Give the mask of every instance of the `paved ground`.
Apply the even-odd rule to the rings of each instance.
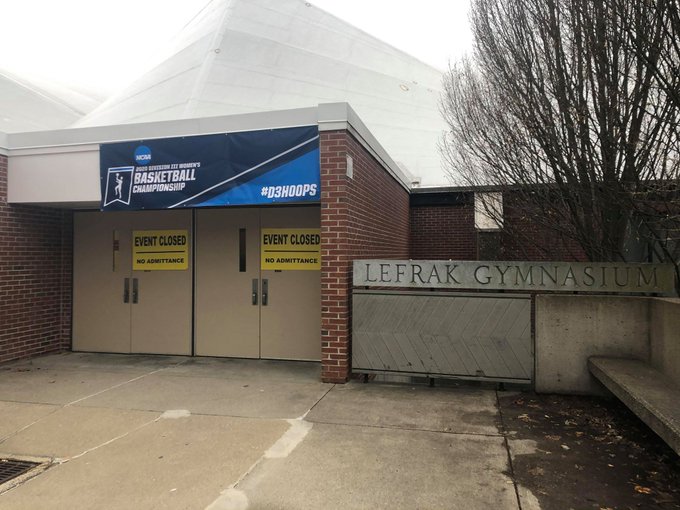
[[[173,357],[63,354],[0,366],[0,456],[42,460],[48,468],[27,479],[0,486],[0,509],[96,508],[253,509],[507,509],[570,508],[545,498],[546,487],[513,472],[513,464],[545,456],[546,449],[523,431],[511,430],[513,423],[524,423],[521,407],[527,399],[518,393],[505,392],[500,399],[494,389],[464,385],[430,388],[422,386],[351,383],[343,386],[319,383],[319,364]],[[590,503],[582,508],[607,508]]]

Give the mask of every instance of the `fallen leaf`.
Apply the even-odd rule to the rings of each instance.
[[[566,445],[562,444],[561,447],[562,449],[566,450],[570,450],[570,447]]]
[[[635,491],[642,494],[651,494],[652,492],[651,488],[640,486],[641,485],[636,485],[635,487]]]
[[[545,435],[545,438],[552,441],[559,441],[561,438],[561,436],[559,435]]]

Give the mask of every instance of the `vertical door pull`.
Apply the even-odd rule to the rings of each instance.
[[[252,305],[257,305],[258,303],[258,279],[252,279]]]
[[[133,280],[132,300],[134,304],[138,303],[139,293],[138,279],[133,277],[132,282]]]
[[[246,272],[246,228],[240,228],[239,231],[239,272]]]
[[[262,306],[267,306],[268,302],[268,279],[263,279],[262,282]]]
[[[124,278],[124,285],[123,302],[125,303],[129,303],[130,293],[130,283],[129,278]]]

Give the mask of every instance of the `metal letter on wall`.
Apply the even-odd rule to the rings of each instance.
[[[355,260],[353,264],[353,286],[358,287],[398,287],[403,288],[472,289],[539,292],[550,291],[600,293],[605,292],[670,294],[674,292],[675,273],[672,264],[632,264],[600,263],[550,262],[463,261],[399,260]]]

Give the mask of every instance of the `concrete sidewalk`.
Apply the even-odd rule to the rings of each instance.
[[[58,508],[288,509],[323,509],[399,508],[410,509],[518,509],[538,508],[532,495],[513,483],[509,461],[509,440],[500,433],[497,400],[494,390],[471,387],[432,388],[397,385],[352,383],[338,386],[320,383],[319,364],[306,363],[128,355],[62,354],[0,366],[0,457],[43,459],[50,467],[24,482],[0,486],[0,507],[10,509]],[[516,440],[510,449],[517,453],[532,447]]]

